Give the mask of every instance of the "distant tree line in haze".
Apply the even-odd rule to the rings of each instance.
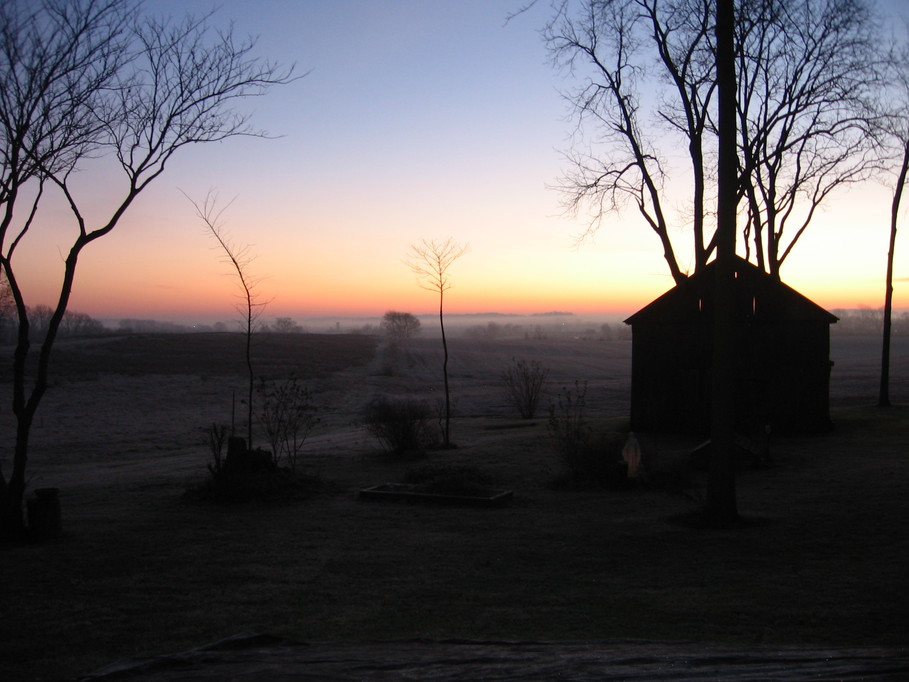
[[[66,311],[61,321],[58,333],[61,338],[96,336],[109,332],[102,323],[85,313],[74,311]],[[0,293],[0,343],[10,344],[15,342],[18,331],[18,327],[15,309],[6,295]],[[28,306],[28,313],[31,320],[30,334],[33,339],[40,339],[46,333],[53,311],[49,306],[43,305]]]
[[[503,323],[489,322],[484,325],[473,325],[464,329],[463,335],[469,338],[491,340],[509,338],[523,338],[529,340],[565,339],[570,338],[585,340],[619,340],[631,338],[631,328],[621,323],[603,323],[597,326],[580,323],[566,324],[538,324],[528,325],[516,323]]]
[[[472,325],[461,328],[458,335],[469,339],[486,340],[513,339],[538,340],[562,340],[569,338],[590,341],[631,340],[631,329],[620,322],[588,325],[580,321],[570,324],[541,324],[501,323],[489,321],[485,324]],[[86,337],[107,334],[137,334],[228,333],[241,331],[228,323],[189,325],[160,320],[129,318],[120,319],[116,328],[110,328],[88,314],[68,310],[61,325],[60,334],[63,338]],[[834,334],[879,334],[883,325],[883,309],[864,307],[854,309],[834,309],[830,311],[840,319],[832,328]],[[289,317],[278,317],[273,324],[263,324],[257,331],[261,333],[335,333],[377,335],[391,335],[390,329],[383,323],[379,325],[366,323],[358,326],[344,327],[336,326],[312,332]],[[9,344],[15,341],[16,328],[14,315],[0,293],[0,343]],[[37,305],[29,310],[35,321],[32,332],[38,337],[42,333],[51,312],[49,306]],[[893,334],[898,336],[909,335],[909,312],[904,312],[893,318]],[[422,327],[416,326],[416,334],[411,329],[411,337],[391,337],[396,338],[410,338],[420,333]],[[420,320],[411,315],[418,324]]]
[[[121,333],[209,333],[214,332],[223,333],[241,330],[236,324],[220,321],[210,324],[182,324],[160,320],[126,318],[120,320],[117,331]],[[267,333],[303,333],[307,331],[290,317],[279,317],[271,324],[261,323],[256,325],[255,331]]]
[[[880,334],[884,323],[884,312],[882,308],[869,308],[863,307],[855,309],[835,309],[830,311],[840,319],[831,329],[834,334]],[[900,336],[909,334],[909,312],[904,312],[892,318],[892,334]]]

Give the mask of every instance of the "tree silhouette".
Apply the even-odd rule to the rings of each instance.
[[[889,392],[893,293],[893,267],[902,196],[909,174],[909,45],[904,43],[891,54],[891,82],[889,104],[892,109],[882,118],[883,150],[890,158],[893,175],[893,193],[890,210],[890,223],[885,282],[885,297],[883,313],[882,352],[878,405],[885,408],[891,405]]]
[[[439,317],[443,350],[443,374],[445,398],[445,414],[443,434],[443,445],[448,448],[451,444],[450,439],[450,422],[451,414],[448,369],[449,354],[445,330],[443,313],[445,292],[451,288],[448,272],[452,264],[467,252],[468,246],[456,242],[451,237],[443,242],[422,240],[420,244],[412,244],[408,265],[417,277],[420,287],[439,294]]]
[[[22,507],[31,425],[48,384],[48,367],[54,343],[68,305],[80,256],[89,245],[113,231],[138,196],[163,173],[174,154],[187,145],[220,141],[239,135],[261,136],[232,105],[239,99],[264,94],[271,86],[292,81],[292,72],[253,56],[254,41],[238,42],[231,31],[213,33],[204,17],[165,21],[141,15],[138,4],[129,0],[38,0],[0,3],[0,262],[14,298],[18,330],[13,362],[12,402],[16,428],[12,469],[8,479],[0,471],[0,535],[15,536],[24,530]],[[40,228],[35,218],[47,195],[61,197],[76,228],[71,244],[63,250],[61,286],[39,350],[34,377],[27,377],[30,342],[30,319],[16,264],[18,247]],[[94,186],[84,195],[72,180],[89,158],[97,165],[108,161],[125,182],[95,225],[81,208],[99,197]]]
[[[714,146],[717,134],[715,0],[582,0],[576,3],[554,2],[553,16],[542,31],[554,64],[579,84],[565,95],[576,117],[575,141],[561,185],[567,208],[574,213],[590,210],[589,234],[597,230],[609,214],[631,206],[658,238],[671,276],[677,284],[687,277],[680,263],[690,262],[698,273],[716,250],[716,215],[707,209],[708,199],[718,193]],[[868,103],[873,100],[881,80],[873,23],[867,0],[764,0],[736,3],[734,50],[737,71],[738,167],[742,238],[748,257],[775,276],[823,202],[837,187],[868,178],[875,166],[870,150]],[[679,242],[681,225],[690,225],[690,243]]]
[[[714,321],[711,396],[711,446],[705,518],[708,523],[722,526],[738,519],[734,473],[735,379],[735,250],[737,191],[736,172],[736,124],[735,105],[736,79],[734,55],[734,0],[717,0],[716,41],[718,128],[718,143],[717,251],[715,274]]]
[[[237,307],[243,318],[242,327],[245,337],[245,362],[247,370],[248,386],[246,402],[247,406],[247,449],[253,450],[252,427],[253,423],[254,373],[252,358],[252,342],[255,323],[261,315],[266,302],[259,300],[256,293],[257,280],[251,275],[249,267],[253,259],[250,255],[248,247],[238,247],[230,241],[223,227],[222,218],[224,212],[230,205],[217,209],[217,196],[210,191],[201,204],[191,200],[197,216],[203,223],[206,229],[217,242],[224,255],[224,261],[236,275],[241,288],[242,305]]]
[[[870,4],[865,0],[776,0],[744,3],[738,13],[736,55],[738,79],[737,103],[744,246],[760,268],[779,278],[782,265],[810,224],[820,206],[836,189],[869,179],[877,168],[872,131],[876,118],[872,108],[884,82],[882,60]]]
[[[384,314],[381,324],[382,328],[391,339],[408,339],[418,335],[421,328],[421,324],[418,318],[409,312],[389,311]]]

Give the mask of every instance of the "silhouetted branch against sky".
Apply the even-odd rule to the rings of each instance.
[[[184,193],[192,205],[196,215],[204,225],[205,231],[215,239],[222,254],[224,261],[236,275],[243,292],[244,306],[240,311],[245,316],[250,326],[261,314],[267,302],[258,301],[256,293],[256,289],[261,280],[250,273],[250,267],[255,258],[250,252],[250,245],[239,246],[232,242],[225,229],[224,214],[235,200],[233,199],[222,206],[218,208],[218,194],[212,189],[201,202],[194,200]]]
[[[887,183],[892,189],[889,238],[887,251],[883,316],[881,367],[878,404],[881,408],[891,406],[890,391],[891,343],[894,289],[894,263],[903,194],[909,173],[909,41],[909,20],[905,20],[900,35],[890,52],[889,71],[890,96],[881,102],[882,108],[881,126],[878,131],[881,140],[880,151],[886,173]]]
[[[588,213],[591,233],[617,213],[639,218],[658,239],[672,278],[680,282],[690,262],[696,272],[705,265],[715,249],[716,221],[709,200],[717,195],[716,142],[715,2],[711,0],[584,0],[552,3],[551,18],[542,31],[553,64],[567,79],[565,98],[573,114],[574,134],[560,186],[569,214]],[[740,247],[765,270],[775,275],[823,204],[840,188],[868,180],[876,169],[869,130],[872,113],[869,103],[881,95],[882,75],[876,4],[871,0],[773,0],[736,3],[735,57],[739,81],[737,93],[741,215]]]
[[[444,241],[430,240],[423,240],[418,244],[411,245],[411,252],[406,264],[416,276],[420,287],[432,291],[443,293],[452,287],[447,273],[452,264],[469,250],[469,245],[456,242],[453,238],[449,238]]]
[[[439,318],[443,350],[443,371],[445,402],[443,433],[443,443],[446,447],[450,445],[451,406],[448,367],[449,356],[444,321],[444,292],[451,288],[448,271],[452,264],[467,252],[468,245],[457,242],[452,237],[444,241],[423,240],[418,244],[412,244],[408,265],[417,277],[419,285],[424,289],[439,293]]]
[[[48,368],[56,336],[66,314],[83,250],[115,229],[141,193],[160,176],[178,150],[195,143],[222,141],[231,137],[264,134],[250,127],[248,116],[236,108],[238,100],[266,93],[272,86],[293,81],[293,66],[286,69],[253,55],[254,40],[236,41],[232,29],[214,31],[207,16],[180,20],[154,18],[135,0],[39,0],[0,3],[0,262],[16,303],[18,334],[13,363],[12,404],[17,423],[13,464],[8,481],[0,471],[0,534],[21,532],[23,521],[21,512],[31,425],[48,385]],[[29,375],[29,297],[21,284],[35,268],[25,255],[30,250],[51,255],[53,310],[45,329],[32,379]],[[246,293],[249,327],[253,310],[250,287],[242,269],[244,253],[232,250],[217,228],[213,196],[199,210],[239,273]],[[88,166],[101,172],[94,182],[78,182],[78,177]],[[69,233],[63,237],[58,224],[69,225]],[[44,208],[51,219],[35,220]]]
[[[197,216],[204,224],[207,232],[213,236],[224,255],[224,260],[235,273],[242,290],[243,305],[236,308],[243,317],[243,330],[246,339],[245,350],[245,358],[248,376],[248,387],[246,400],[247,408],[247,447],[252,449],[253,437],[252,427],[253,421],[253,405],[255,377],[251,354],[252,338],[256,323],[268,302],[258,300],[255,289],[259,281],[252,277],[249,271],[253,258],[249,253],[249,246],[238,247],[231,242],[224,230],[222,215],[233,201],[229,202],[222,208],[218,208],[217,194],[211,189],[200,204],[188,197],[194,208]]]

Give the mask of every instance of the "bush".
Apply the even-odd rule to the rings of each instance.
[[[555,483],[572,487],[618,487],[626,482],[626,465],[622,458],[622,450],[626,435],[613,432],[596,435],[586,416],[586,382],[575,382],[574,389],[563,389],[559,394],[555,403],[550,402],[548,429],[555,442],[563,467],[563,472]]]
[[[364,422],[369,432],[376,437],[389,452],[400,456],[419,457],[425,455],[426,449],[436,441],[436,435],[430,425],[431,409],[425,401],[412,398],[391,398],[383,397],[372,401],[367,407],[364,414]]]
[[[227,454],[223,455],[223,427],[213,425],[209,433],[214,463],[209,464],[210,477],[204,482],[192,485],[186,492],[186,500],[230,504],[257,502],[274,502],[304,497],[319,489],[322,484],[318,478],[298,476],[286,468],[280,468],[275,465],[272,453],[258,448],[249,451],[243,438],[235,437],[228,438]]]
[[[302,447],[312,430],[318,425],[319,421],[314,412],[310,390],[299,383],[296,376],[292,375],[287,381],[267,383],[261,378],[258,390],[262,407],[258,419],[267,440],[272,449],[273,462],[277,466],[283,458],[291,472],[295,472]]]
[[[212,455],[212,461],[208,464],[208,468],[213,476],[221,472],[223,466],[224,454],[224,447],[227,442],[228,429],[226,425],[220,424],[213,422],[207,431],[209,448]]]
[[[527,362],[523,360],[512,359],[512,365],[503,373],[502,378],[506,388],[506,397],[517,410],[522,418],[531,419],[535,416],[549,372],[549,370],[536,361]]]
[[[574,468],[573,463],[590,444],[592,434],[592,430],[586,418],[586,399],[587,383],[575,381],[574,389],[564,388],[559,392],[555,404],[550,400],[549,409],[548,431],[555,441],[558,452],[563,460],[569,468]]]

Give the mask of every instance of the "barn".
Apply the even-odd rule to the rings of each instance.
[[[768,426],[775,433],[811,433],[829,430],[830,330],[837,318],[802,295],[742,258],[735,258],[736,395],[736,430],[743,434],[763,433]],[[632,328],[631,424],[634,431],[708,434],[709,428],[715,262],[710,264],[624,321]]]

